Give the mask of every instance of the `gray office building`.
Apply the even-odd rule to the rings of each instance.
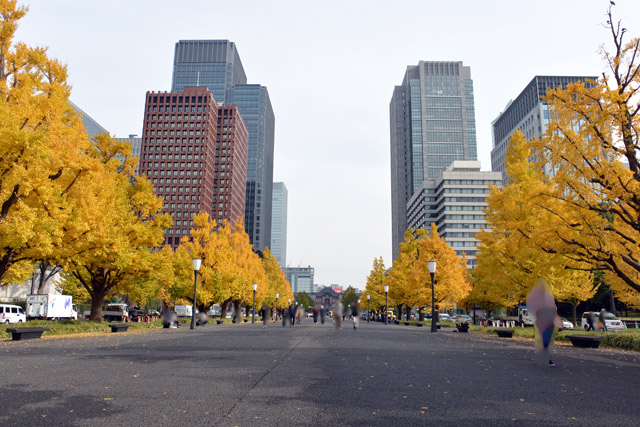
[[[271,242],[270,247],[271,252],[278,262],[281,268],[286,267],[287,228],[287,216],[288,190],[283,182],[273,182],[272,211]]]
[[[92,118],[83,110],[71,101],[68,101],[71,106],[78,112],[81,114],[82,123],[87,131],[87,132],[92,138],[99,134],[108,133],[108,131],[96,121]]]
[[[284,270],[286,280],[290,283],[291,288],[295,296],[300,292],[305,292],[310,295],[314,290],[314,268],[308,266],[306,267],[286,267]]]
[[[115,138],[116,141],[122,142],[126,142],[130,144],[132,152],[131,151],[132,156],[138,159],[138,162],[136,166],[136,174],[140,173],[139,172],[139,161],[141,152],[142,138],[137,136],[136,134],[131,134],[126,138]]]
[[[262,250],[271,244],[273,165],[275,119],[267,88],[258,84],[247,84],[247,78],[235,44],[227,40],[183,40],[176,43],[173,70],[172,91],[180,91],[189,86],[207,86],[219,104],[236,104],[249,134],[247,165],[246,199],[245,208],[245,227],[255,250]]]
[[[436,224],[439,236],[461,257],[464,252],[467,256],[467,265],[470,269],[475,267],[478,241],[475,236],[486,224],[487,197],[490,193],[490,185],[501,185],[502,179],[502,174],[498,172],[481,171],[481,164],[477,161],[454,161],[437,179],[425,179],[411,198],[408,204],[408,227],[415,229],[423,228],[429,230],[432,222]]]
[[[515,130],[521,130],[527,139],[540,138],[545,132],[550,118],[548,106],[543,100],[546,95],[548,89],[565,88],[568,84],[583,81],[589,86],[593,85],[586,80],[597,80],[597,77],[575,76],[535,76],[515,100],[509,101],[505,109],[492,123],[493,144],[491,154],[491,161],[492,171],[502,173],[506,185],[505,166],[505,161],[509,139]]]
[[[417,66],[408,66],[402,84],[395,87],[390,105],[391,175],[392,209],[392,235],[393,259],[397,259],[400,243],[407,228],[407,204],[425,179],[435,179],[456,160],[477,160],[476,132],[474,98],[470,67],[466,66],[460,61],[446,62],[438,61],[420,61]]]

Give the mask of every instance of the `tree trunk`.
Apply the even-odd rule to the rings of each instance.
[[[411,317],[411,313],[412,307],[408,306],[406,306],[406,320],[409,321]]]
[[[419,317],[419,321],[421,321],[421,322],[425,320],[425,315],[424,311],[422,307],[420,307],[418,311]]]
[[[397,308],[398,316],[398,321],[400,321],[402,317],[403,309],[402,311],[403,305],[404,304],[399,304],[395,307]]]
[[[235,301],[234,302],[234,321],[238,323],[241,323],[242,319],[242,312],[241,307],[239,302]]]
[[[104,300],[104,296],[101,296],[92,294],[91,305],[90,321],[101,323],[103,320],[102,304]]]
[[[577,326],[577,306],[579,302],[574,302],[576,303],[572,304],[572,310],[573,322],[574,326]]]

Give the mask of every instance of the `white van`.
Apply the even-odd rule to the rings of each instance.
[[[606,311],[605,316],[605,320],[606,326],[608,331],[623,331],[627,329],[625,324],[611,313]],[[590,312],[584,312],[581,319],[581,326],[586,330],[588,326],[587,319]],[[598,316],[599,312],[594,312],[596,324],[594,326],[598,331],[597,325],[600,321],[599,322]]]
[[[20,306],[14,305],[4,304],[0,304],[0,323],[6,324],[15,323],[22,323],[26,322],[26,318],[25,314],[23,310]]]

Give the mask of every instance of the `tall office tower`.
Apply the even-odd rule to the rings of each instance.
[[[596,81],[598,77],[574,76],[535,76],[514,101],[509,101],[505,109],[492,123],[493,145],[491,153],[491,161],[492,171],[503,173],[503,181],[506,185],[505,168],[505,161],[509,138],[517,129],[521,130],[527,139],[539,138],[545,133],[549,118],[549,111],[548,106],[543,99],[546,95],[548,89],[565,88],[570,83],[583,81],[588,88],[593,86],[588,80]]]
[[[131,147],[131,156],[138,158],[138,163],[136,167],[136,174],[139,174],[139,163],[141,151],[142,138],[139,137],[135,134],[129,134],[128,138],[115,138],[116,141],[129,143]]]
[[[245,227],[255,250],[262,250],[270,244],[273,172],[274,124],[275,120],[267,88],[258,84],[247,84],[247,78],[234,43],[227,40],[183,40],[176,43],[172,84],[172,90],[176,91],[185,86],[207,86],[219,102],[227,105],[236,104],[249,132],[245,210]]]
[[[270,251],[276,259],[281,268],[286,267],[287,224],[287,214],[288,190],[283,182],[273,182],[273,193],[271,238]]]
[[[238,206],[242,199],[245,179],[243,165],[246,158],[246,130],[239,116],[233,107],[219,108],[210,91],[205,87],[185,87],[183,92],[147,92],[146,99],[140,166],[140,173],[151,179],[156,194],[164,199],[164,212],[173,215],[174,227],[166,231],[165,242],[174,248],[178,246],[181,238],[188,234],[193,225],[193,216],[200,212],[206,212],[219,222],[226,218],[234,225],[233,216],[242,213],[243,207]],[[219,119],[222,129],[219,136],[217,131]],[[214,211],[214,195],[222,195],[222,199],[216,198]],[[224,118],[228,121],[225,127]]]
[[[481,171],[481,164],[477,161],[454,161],[437,179],[425,179],[411,198],[408,204],[408,226],[414,229],[423,228],[429,229],[432,223],[436,223],[440,237],[461,256],[463,252],[467,255],[467,267],[474,268],[476,264],[477,240],[475,236],[486,224],[486,217],[485,210],[488,206],[486,200],[490,192],[490,185],[501,185],[502,175],[498,172]]]
[[[214,179],[214,201],[212,210],[219,223],[226,217],[233,227],[239,218],[244,216],[245,208],[245,199],[247,164],[248,131],[236,106],[219,106],[218,111],[218,117]]]
[[[407,228],[407,203],[425,179],[435,179],[455,160],[477,160],[475,113],[473,89],[470,67],[464,66],[461,61],[449,62],[420,61],[417,66],[408,66],[402,84],[395,87],[390,105],[392,225],[393,260],[398,257],[399,245]]]

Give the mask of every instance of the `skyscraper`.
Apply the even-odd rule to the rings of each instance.
[[[246,176],[247,131],[235,107],[219,107],[207,87],[186,87],[180,92],[147,92],[146,100],[140,163],[140,173],[147,176],[154,186],[154,192],[164,200],[164,212],[173,215],[174,227],[166,231],[165,243],[175,248],[194,225],[193,216],[200,212],[208,212],[218,223],[227,218],[233,227],[237,218],[242,214]]]
[[[271,252],[278,262],[281,268],[286,267],[287,228],[287,214],[288,190],[283,182],[275,182],[273,185],[273,192],[271,240],[270,248]]]
[[[408,66],[402,84],[395,87],[390,105],[392,219],[392,233],[393,259],[397,259],[400,243],[407,228],[407,204],[425,179],[436,179],[455,160],[477,160],[475,113],[473,89],[470,68],[459,61],[450,62],[420,61],[417,66]]]
[[[237,106],[249,133],[245,211],[245,227],[255,250],[262,250],[271,243],[271,204],[273,177],[274,127],[275,120],[267,88],[258,84],[247,84],[247,78],[234,43],[227,40],[183,40],[176,43],[172,87],[174,91],[186,86],[207,86],[214,95],[218,103]]]
[[[491,161],[492,171],[503,173],[503,181],[506,181],[505,172],[505,161],[509,137],[517,130],[521,130],[527,139],[539,138],[545,133],[549,118],[548,106],[543,99],[546,95],[548,89],[566,88],[567,84],[583,81],[587,87],[593,86],[587,80],[597,80],[597,77],[573,76],[535,76],[514,101],[509,101],[505,109],[492,123],[493,145],[491,153]]]

